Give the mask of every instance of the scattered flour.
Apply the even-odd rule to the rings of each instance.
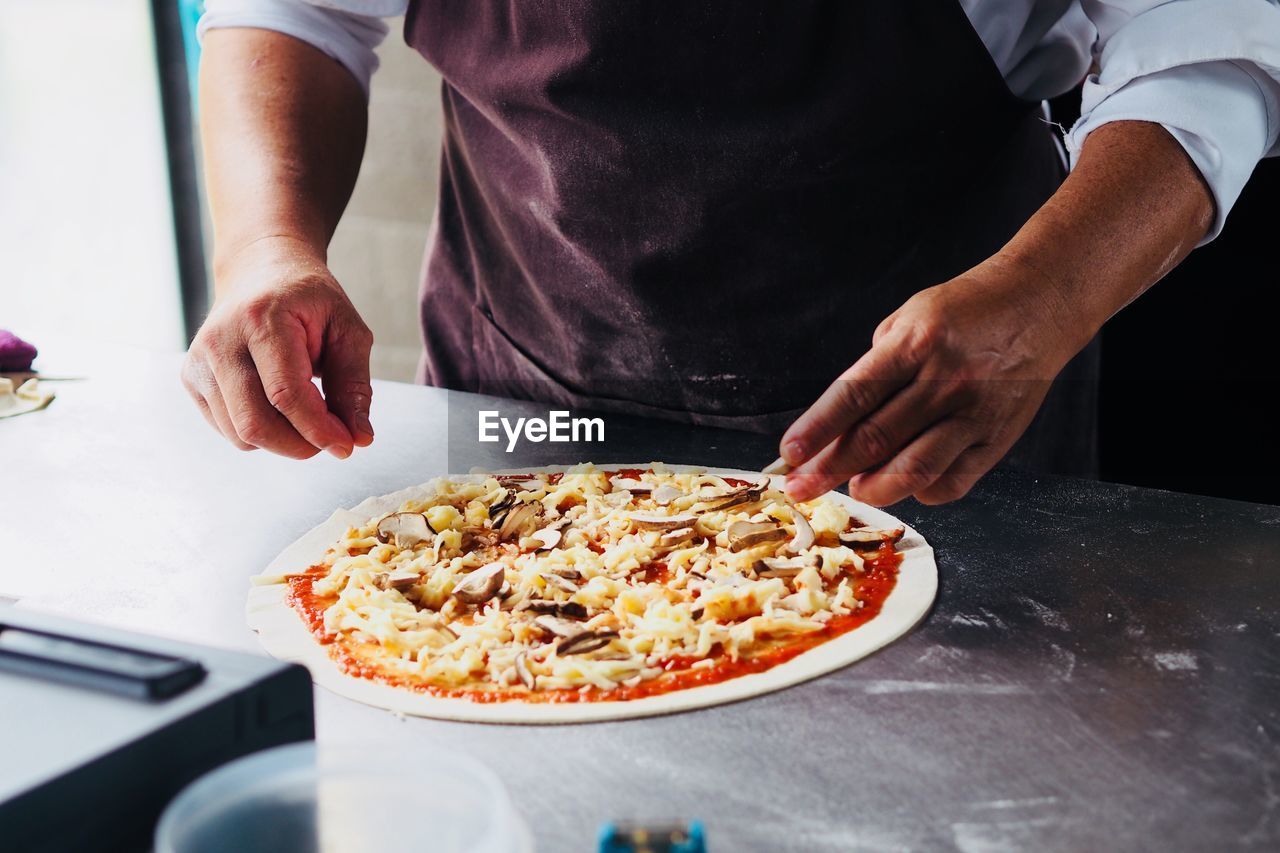
[[[1167,671],[1198,671],[1198,661],[1193,653],[1182,651],[1167,651],[1154,653],[1149,660],[1158,668]]]

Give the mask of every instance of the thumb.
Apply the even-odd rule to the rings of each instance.
[[[374,434],[369,417],[372,389],[370,379],[370,353],[374,336],[358,317],[352,322],[331,323],[326,330],[326,338],[319,372],[325,397],[329,408],[347,427],[356,446],[367,446],[372,442]]]

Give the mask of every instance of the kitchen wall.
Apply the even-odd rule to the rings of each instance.
[[[421,347],[416,307],[422,257],[437,190],[440,135],[440,78],[422,57],[403,43],[401,18],[391,22],[391,32],[378,50],[382,66],[374,77],[371,91],[369,136],[360,176],[352,199],[330,247],[330,266],[376,335],[371,367],[375,378],[412,381]]]

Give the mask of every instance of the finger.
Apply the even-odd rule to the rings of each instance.
[[[814,404],[795,421],[783,436],[780,448],[781,457],[793,467],[798,467],[879,406],[914,377],[918,367],[913,347],[904,346],[905,334],[890,333],[828,387]]]
[[[344,423],[357,446],[367,446],[372,442],[374,435],[369,416],[372,393],[370,378],[370,355],[373,339],[368,329],[362,325],[328,334],[321,370],[321,378],[326,402],[329,408]]]
[[[296,459],[312,458],[319,449],[306,440],[279,411],[270,404],[256,370],[246,356],[244,360],[224,361],[214,368],[218,386],[233,428],[242,442]]]
[[[875,506],[890,505],[926,489],[947,472],[957,458],[971,446],[974,438],[972,430],[959,419],[949,418],[935,424],[895,455],[885,464],[874,470],[861,474],[850,481],[850,495],[856,499]]]
[[[221,430],[212,415],[208,403],[202,395],[196,394],[192,394],[191,396],[202,416],[214,431],[221,433]]]
[[[974,446],[961,453],[948,469],[929,486],[916,492],[916,498],[922,503],[929,505],[936,505],[953,501],[965,496],[976,482],[997,464],[1006,451],[994,446],[984,444]]]
[[[809,500],[830,490],[846,479],[887,462],[900,450],[934,423],[940,420],[959,404],[961,398],[955,392],[956,384],[918,379],[899,392],[808,461],[788,475],[786,485],[787,494],[795,501]]]
[[[1031,423],[1044,396],[1043,386],[1038,382],[1030,391],[1032,404],[1020,407],[1014,417],[1006,419],[991,439],[977,442],[958,456],[945,472],[926,488],[919,491],[916,496],[922,503],[931,504],[945,503],[963,497],[975,483],[1000,461]]]
[[[341,420],[330,412],[319,390],[311,381],[313,370],[306,343],[306,333],[300,324],[283,324],[264,334],[257,335],[250,339],[248,348],[269,403],[282,414],[305,440],[339,458],[349,457],[353,447],[351,436]]]
[[[208,422],[229,441],[240,450],[253,450],[257,448],[242,441],[235,430],[220,393],[212,371],[204,360],[189,357],[183,368],[182,379],[184,386]]]
[[[202,393],[189,378],[190,368],[185,362],[181,374],[182,384],[202,416],[213,430],[222,433],[210,410],[209,404]]]

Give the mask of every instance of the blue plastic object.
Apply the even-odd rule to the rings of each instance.
[[[598,853],[706,853],[705,835],[701,822],[696,820],[685,824],[668,824],[656,825],[621,822],[612,822],[602,826],[598,840]]]

